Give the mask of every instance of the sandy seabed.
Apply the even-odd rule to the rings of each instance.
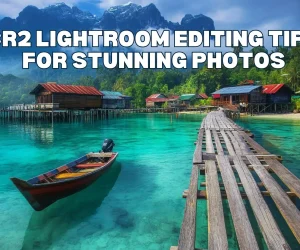
[[[289,113],[285,114],[263,114],[252,116],[253,117],[268,119],[287,119],[300,120],[300,113]]]
[[[179,114],[207,114],[207,112],[205,111],[200,111],[202,112],[198,111],[180,111]]]
[[[251,116],[247,114],[241,113],[241,117],[251,117],[256,118],[273,119],[289,119],[300,120],[300,113],[294,113],[276,114],[269,113],[265,114],[262,114]],[[181,114],[199,114],[204,115],[202,114],[207,114],[207,112],[201,112],[201,113],[198,111],[182,111],[178,113]]]

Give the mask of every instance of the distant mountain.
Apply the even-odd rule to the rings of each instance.
[[[201,31],[206,30],[215,30],[214,23],[212,19],[203,15],[186,15],[182,20],[180,24],[171,22],[166,20],[154,4],[143,7],[139,5],[131,3],[119,6],[112,7],[105,11],[102,17],[98,17],[88,12],[83,11],[76,7],[70,7],[63,3],[59,3],[39,10],[36,6],[28,6],[21,11],[16,19],[5,17],[0,22],[0,30],[28,30],[32,31],[41,30],[47,31],[52,30],[89,30],[93,29],[114,30],[129,30],[136,32],[143,29],[152,28],[156,29],[163,28],[173,30],[197,30]]]
[[[89,29],[93,28],[95,24],[99,19],[88,12],[84,12],[76,7],[70,7],[63,3],[52,5],[43,9],[39,9],[34,6],[28,6],[21,11],[16,19],[14,19],[7,17],[0,21],[0,30],[28,30],[32,31],[39,30],[64,30],[85,29]]]
[[[95,23],[95,28],[108,29],[130,30],[135,32],[136,31],[149,28],[163,29],[178,30],[213,30],[215,29],[213,20],[210,18],[203,15],[191,16],[193,15],[187,15],[182,19],[181,24],[168,21],[162,16],[160,12],[154,4],[149,5],[144,7],[131,3],[128,4],[114,7],[112,7],[105,11],[99,22]]]
[[[210,18],[201,14],[195,16],[188,14],[184,16],[180,23],[176,23],[166,20],[154,4],[150,4],[144,7],[136,4],[130,3],[123,5],[112,7],[105,11],[101,17],[97,17],[89,12],[83,11],[76,7],[71,7],[63,3],[58,3],[42,9],[32,6],[28,6],[21,11],[16,19],[6,17],[0,20],[0,30],[16,30],[14,31],[26,30],[31,31],[33,48],[2,48],[0,44],[0,71],[5,66],[7,74],[11,72],[16,73],[15,70],[9,70],[15,68],[20,68],[20,59],[21,52],[30,51],[40,52],[45,51],[52,52],[56,48],[37,48],[34,43],[35,31],[42,30],[46,33],[51,30],[66,30],[70,31],[75,30],[91,30],[95,29],[112,30],[130,30],[134,32],[150,28],[155,29],[169,29],[173,31],[178,30],[197,30],[201,31],[208,30],[215,30],[214,21]],[[7,60],[13,63],[6,63]],[[11,58],[16,59],[14,62]]]

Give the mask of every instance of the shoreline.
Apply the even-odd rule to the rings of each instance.
[[[291,120],[300,120],[300,113],[286,113],[284,114],[261,114],[252,116],[248,115],[241,115],[241,118],[246,118],[250,117],[252,118],[256,118],[261,119],[259,118],[268,119],[274,119]]]
[[[241,113],[241,118],[252,118],[261,119],[259,118],[268,119],[283,119],[290,120],[300,120],[300,113],[294,113],[276,114],[269,113],[263,114],[253,115],[253,116]],[[192,114],[205,115],[208,113],[206,112],[201,112],[201,113],[198,111],[182,111],[178,113],[181,114]]]
[[[182,114],[197,114],[201,115],[205,114],[205,115],[209,113],[205,111],[204,112],[196,111],[181,111],[177,113]]]

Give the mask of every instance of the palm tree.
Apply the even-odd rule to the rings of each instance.
[[[295,93],[300,85],[300,70],[295,67],[289,67],[288,66],[287,73],[281,75],[285,77],[286,77],[287,81],[291,86],[292,90],[293,89]]]

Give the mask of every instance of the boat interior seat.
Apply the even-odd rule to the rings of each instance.
[[[79,177],[91,172],[98,170],[96,169],[84,169],[77,172],[73,173],[61,173],[59,174],[54,178],[59,179],[65,179]]]
[[[61,173],[55,176],[55,179],[65,179],[79,177],[86,174],[87,173],[82,173],[78,172],[76,173]]]
[[[83,169],[77,172],[82,173],[88,173],[96,171],[98,169],[92,168],[94,169]]]
[[[75,166],[78,168],[84,168],[82,169],[87,168],[100,167],[105,165],[107,163],[98,162],[100,163],[91,163],[79,164]]]

